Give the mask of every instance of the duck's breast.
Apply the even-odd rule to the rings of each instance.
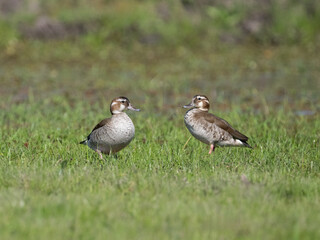
[[[111,151],[116,152],[120,150],[129,144],[134,137],[135,133],[135,128],[133,123],[129,117],[126,113],[120,113],[122,114],[113,115],[110,122],[102,127],[96,130],[91,133],[89,142],[89,146],[94,149],[94,148],[98,149],[103,152],[107,153]]]
[[[210,126],[203,125],[203,123],[198,120],[200,119],[196,119],[194,115],[194,109],[192,109],[187,112],[184,119],[185,124],[190,133],[197,139],[207,144],[209,144],[211,139],[210,133],[206,129]]]
[[[207,121],[203,118],[197,118],[198,109],[192,109],[187,112],[185,116],[185,123],[188,129],[193,136],[199,140],[207,144],[210,144],[226,140],[230,138],[229,134],[225,131],[217,126],[213,123]]]
[[[134,125],[132,121],[126,113],[123,113],[113,116],[111,124],[107,130],[107,134],[106,135],[109,141],[116,143],[126,143],[131,141],[134,137],[135,133],[135,129]]]

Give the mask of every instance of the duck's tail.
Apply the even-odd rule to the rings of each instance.
[[[247,147],[252,149],[253,147],[249,145],[246,141],[241,141],[244,147]]]
[[[87,139],[85,140],[80,142],[80,144],[88,145],[87,144],[88,140]]]

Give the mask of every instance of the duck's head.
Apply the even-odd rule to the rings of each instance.
[[[209,101],[209,99],[204,95],[195,95],[192,99],[191,103],[182,107],[187,108],[193,108],[191,107],[197,108],[203,111],[209,111],[210,106]]]
[[[112,115],[121,113],[127,109],[135,111],[140,111],[140,109],[137,109],[133,107],[128,98],[124,97],[119,97],[114,99],[113,99],[110,105],[110,110],[112,114]]]

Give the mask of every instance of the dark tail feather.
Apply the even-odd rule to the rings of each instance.
[[[250,148],[254,148],[250,146],[247,142],[243,141],[242,142],[244,146]]]
[[[87,138],[86,140],[80,142],[80,144],[84,144],[84,146],[87,142]]]

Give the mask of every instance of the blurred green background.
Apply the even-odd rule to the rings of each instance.
[[[319,119],[320,105],[320,0],[175,0],[170,1],[54,0],[0,0],[0,239],[106,239],[160,239],[319,239],[320,183],[320,123]],[[233,148],[218,148],[213,155],[207,155],[208,147],[193,138],[185,145],[190,135],[183,122],[185,110],[179,107],[188,103],[196,93],[209,96],[212,112],[229,121],[234,127],[248,136],[253,149]],[[106,157],[101,162],[93,150],[78,144],[87,136],[98,121],[110,116],[109,107],[111,99],[122,95],[127,96],[135,107],[142,109],[140,113],[129,113],[136,127],[136,138],[116,157]]]
[[[318,103],[319,83],[319,74],[320,2],[315,0],[298,1],[294,0],[226,0],[139,1],[82,0],[0,0],[0,73],[2,108],[9,103],[23,102],[30,98],[41,101],[46,98],[49,102],[56,97],[62,97],[69,103],[85,99],[90,102],[108,102],[118,94],[138,99],[139,104],[151,104],[151,111],[168,110],[174,105],[182,104],[196,93],[206,94],[216,103],[218,108],[230,103],[248,103],[250,107],[259,109],[264,103],[277,107],[286,101],[293,105],[299,103],[298,109],[304,110],[311,104]]]

